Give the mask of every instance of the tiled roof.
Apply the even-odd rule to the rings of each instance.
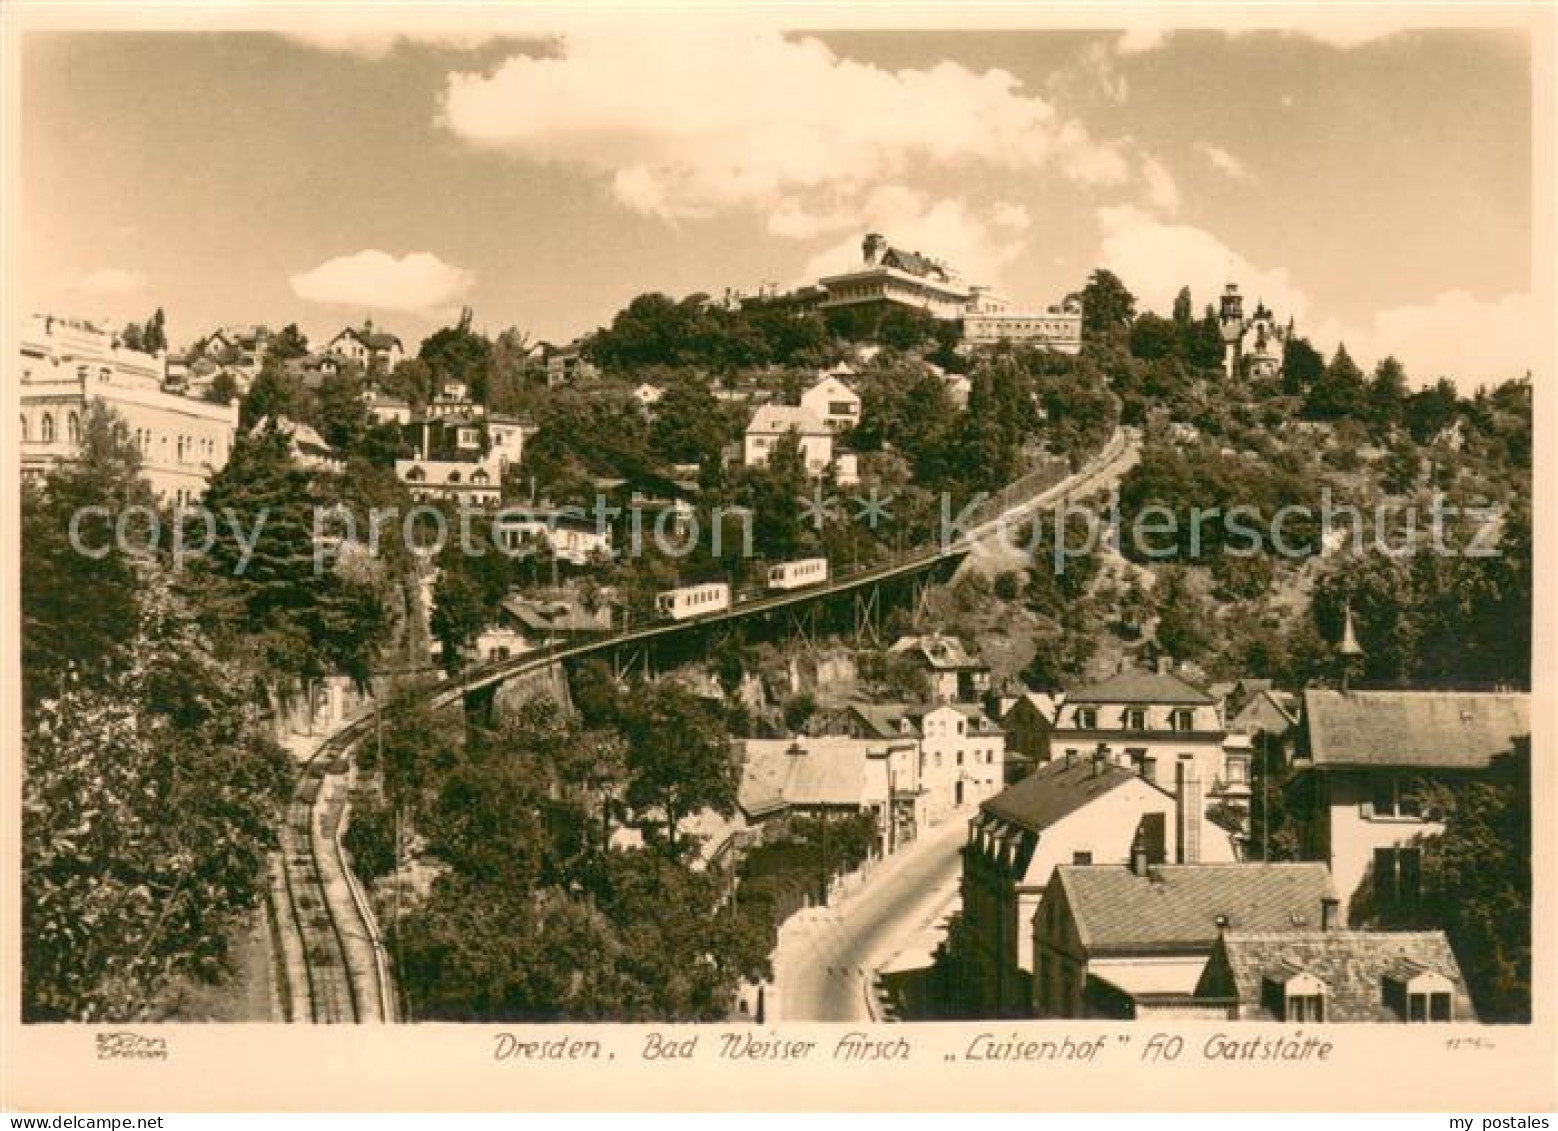
[[[1132,771],[1110,762],[1095,767],[1092,758],[1077,758],[1069,765],[1065,759],[1058,759],[1040,767],[1027,777],[980,804],[982,810],[1013,824],[1035,832],[1039,832],[1132,779],[1142,780]]]
[[[274,426],[276,430],[287,436],[296,449],[312,454],[336,458],[336,454],[319,433],[310,425],[284,417],[273,418],[268,415],[259,419],[250,430],[250,436],[257,436]]]
[[[500,602],[502,608],[525,628],[539,632],[602,632],[611,630],[611,608],[604,607],[592,612],[579,603],[564,601],[537,601],[509,595]]]
[[[352,336],[370,350],[386,350],[401,344],[398,336],[387,332],[370,330],[365,327],[347,327],[335,336],[338,339],[345,336]]]
[[[1112,703],[1192,705],[1208,705],[1214,703],[1210,697],[1179,678],[1169,674],[1131,670],[1121,672],[1102,681],[1067,693],[1067,703]]]
[[[889,247],[882,257],[882,264],[922,278],[932,278],[949,283],[950,278],[946,270],[935,261],[917,252],[906,251]]]
[[[769,404],[757,409],[747,430],[747,434],[783,434],[794,429],[802,435],[827,433],[827,429],[820,419],[810,410],[800,406],[775,405]]]
[[[835,396],[842,395],[847,395],[857,401],[860,399],[859,394],[847,383],[834,374],[824,374],[807,390],[808,394],[821,390]]]
[[[1051,723],[1055,721],[1058,710],[1065,700],[1065,695],[1055,692],[1024,692],[1008,710],[1008,714],[1020,703],[1024,701],[1045,720]]]
[[[958,711],[966,717],[969,723],[969,733],[976,735],[984,734],[989,735],[1004,733],[997,722],[988,715],[977,703],[946,703],[929,706],[921,706],[914,709],[922,716],[930,711],[946,707]]]
[[[1325,986],[1325,1021],[1401,1021],[1394,1008],[1384,1003],[1383,982],[1388,977],[1409,978],[1425,970],[1443,976],[1454,986],[1454,1020],[1476,1020],[1460,967],[1443,931],[1397,931],[1311,930],[1261,933],[1227,931],[1219,941],[1197,989],[1198,997],[1218,998],[1237,997],[1241,1005],[1255,1010],[1252,1017],[1275,1019],[1263,998],[1263,983],[1268,977],[1281,979],[1300,973],[1311,975]]]
[[[1293,697],[1281,692],[1266,690],[1257,694],[1240,708],[1230,721],[1230,728],[1248,733],[1264,730],[1271,733],[1284,733],[1296,723]]]
[[[878,798],[871,788],[872,752],[886,749],[880,744],[870,740],[835,737],[809,737],[772,740],[747,740],[742,743],[742,777],[737,802],[748,815],[757,815],[782,806],[858,806]]]
[[[1388,766],[1433,769],[1485,769],[1495,756],[1511,751],[1515,737],[1530,735],[1529,696],[1523,693],[1481,693],[1311,690],[1304,693],[1304,712],[1309,756],[1315,766]]]
[[[885,739],[922,735],[924,717],[933,712],[945,709],[957,711],[969,721],[969,733],[973,735],[994,735],[1002,733],[1001,728],[976,704],[937,703],[933,704],[888,704],[855,702],[849,707],[872,733]]]
[[[1217,938],[1221,919],[1231,931],[1277,931],[1316,927],[1319,923],[1322,899],[1331,891],[1327,866],[1318,862],[1298,863],[1264,863],[1153,865],[1139,876],[1126,865],[1057,866],[1056,878],[1063,886],[1083,944],[1092,952],[1178,951],[1211,947]]]
[[[910,706],[902,704],[876,704],[858,703],[851,705],[851,709],[870,731],[882,738],[891,738],[918,733],[918,729],[909,713]],[[902,724],[907,720],[910,724],[906,731]]]

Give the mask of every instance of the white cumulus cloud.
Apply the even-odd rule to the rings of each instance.
[[[1167,315],[1180,288],[1189,285],[1198,308],[1215,300],[1227,282],[1237,282],[1250,305],[1259,300],[1281,315],[1290,314],[1302,321],[1310,300],[1283,269],[1263,269],[1245,259],[1212,233],[1193,226],[1168,222],[1129,205],[1102,209],[1098,213],[1102,229],[1101,264],[1118,275],[1138,298],[1140,307]]]
[[[1545,321],[1530,294],[1514,293],[1489,301],[1459,290],[1443,292],[1429,301],[1384,308],[1365,319],[1306,318],[1317,306],[1284,269],[1260,268],[1205,229],[1166,222],[1136,207],[1101,208],[1101,265],[1113,271],[1138,298],[1138,307],[1166,315],[1180,287],[1189,285],[1198,309],[1215,299],[1227,282],[1238,282],[1248,309],[1261,300],[1284,322],[1291,314],[1299,331],[1328,359],[1341,342],[1366,370],[1388,355],[1400,359],[1414,385],[1423,385],[1449,375],[1465,393],[1550,365],[1544,337]]]
[[[103,267],[90,272],[78,281],[76,289],[82,293],[99,296],[114,296],[134,294],[146,289],[147,279],[141,272],[114,267]]]
[[[1462,290],[1440,293],[1428,302],[1391,307],[1377,312],[1365,326],[1343,327],[1331,321],[1317,327],[1316,340],[1345,341],[1350,354],[1362,365],[1371,365],[1389,354],[1401,361],[1413,385],[1427,384],[1444,375],[1453,378],[1463,393],[1471,393],[1480,385],[1491,385],[1541,368],[1545,362],[1543,331],[1545,325],[1530,294],[1511,294],[1495,300],[1480,299]]]
[[[857,222],[851,225],[849,235],[814,256],[807,263],[800,278],[805,282],[858,267],[861,255],[861,230],[886,233],[895,246],[936,256],[946,254],[956,258],[946,264],[970,283],[994,284],[1003,266],[1018,256],[1026,248],[1025,236],[1032,219],[1023,205],[1006,200],[982,209],[956,199],[931,200],[920,193],[894,186],[873,194]]]
[[[1241,160],[1224,148],[1213,143],[1202,140],[1196,142],[1194,147],[1209,163],[1212,167],[1232,179],[1242,181],[1253,181],[1253,176],[1246,165]]]
[[[816,39],[792,39],[774,31],[687,27],[670,36],[595,29],[567,37],[555,54],[514,56],[489,72],[451,74],[443,95],[441,121],[449,131],[473,145],[582,168],[599,176],[625,208],[669,220],[699,219],[738,209],[766,215],[774,232],[804,238],[830,226],[826,218],[863,206],[876,186],[898,182],[915,170],[932,167],[975,175],[979,169],[1027,172],[1046,167],[1083,184],[1120,184],[1131,177],[1126,157],[1000,69],[976,72],[948,61],[923,70],[889,70],[838,56]]]
[[[382,250],[370,249],[351,255],[334,258],[309,271],[291,275],[290,282],[294,294],[307,301],[328,304],[340,304],[407,313],[433,313],[450,306],[472,287],[475,275],[464,269],[446,263],[430,252],[412,252],[398,259]]]
[[[1172,213],[1178,210],[1180,202],[1180,194],[1176,181],[1166,166],[1154,157],[1145,157],[1142,163],[1142,177],[1145,184],[1149,200],[1153,207],[1164,213]]]

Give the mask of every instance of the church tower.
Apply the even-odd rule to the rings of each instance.
[[[1245,325],[1243,313],[1243,299],[1236,283],[1228,282],[1221,297],[1219,319],[1221,333],[1224,344],[1224,371],[1226,377],[1232,378],[1237,374]]]

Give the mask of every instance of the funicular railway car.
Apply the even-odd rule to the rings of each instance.
[[[678,588],[660,593],[656,598],[656,611],[662,617],[678,621],[728,609],[731,605],[731,589],[727,582],[715,582]]]
[[[828,561],[823,556],[781,563],[770,568],[767,577],[769,590],[792,590],[826,582],[829,575]]]

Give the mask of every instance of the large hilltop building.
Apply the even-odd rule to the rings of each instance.
[[[882,234],[870,233],[862,242],[862,264],[853,271],[821,278],[819,282],[825,292],[822,309],[855,308],[893,304],[921,310],[939,319],[954,320],[962,317],[975,293],[945,264],[922,254],[893,247]]]
[[[1229,282],[1221,298],[1219,320],[1224,346],[1224,373],[1230,378],[1242,374],[1253,378],[1270,379],[1281,375],[1285,343],[1294,334],[1291,319],[1286,327],[1278,326],[1274,315],[1262,302],[1258,302],[1252,317],[1244,317],[1243,298],[1236,283]]]
[[[232,448],[239,417],[238,403],[218,404],[165,391],[166,357],[124,348],[111,333],[88,322],[38,315],[27,319],[20,335],[20,444],[23,476],[41,476],[54,466],[79,456],[86,413],[92,404],[100,404],[115,414],[141,452],[142,475],[162,499],[174,504],[190,504],[201,496],[211,475],[225,465]]]
[[[1080,351],[1082,315],[1081,303],[1073,297],[1042,312],[1015,309],[988,287],[966,284],[957,272],[941,260],[892,246],[884,235],[871,232],[862,242],[862,262],[857,269],[819,279],[824,294],[821,309],[866,309],[894,305],[919,310],[941,320],[961,322],[965,341],[970,346],[991,345],[1004,341],[1044,345],[1072,355]]]

